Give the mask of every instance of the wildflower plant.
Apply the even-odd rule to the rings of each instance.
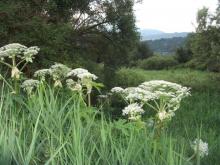
[[[40,49],[37,46],[27,47],[18,43],[13,43],[4,46],[0,48],[0,63],[4,64],[5,65],[11,69],[11,77],[14,81],[14,87],[15,92],[18,92],[18,89],[17,80],[19,80],[21,76],[23,70],[26,66],[28,63],[32,63],[33,61],[33,60],[38,53]]]
[[[67,72],[67,77],[72,77],[77,79],[76,82],[69,80],[67,85],[70,86],[72,85],[70,84],[76,84],[79,88],[79,85],[81,85],[81,87],[85,87],[86,88],[86,92],[88,97],[88,104],[90,107],[91,103],[91,94],[93,87],[97,88],[98,89],[103,86],[101,85],[103,84],[97,83],[95,81],[98,77],[95,75],[91,73],[87,70],[82,68],[78,68],[71,70],[68,74]],[[72,88],[73,90],[76,86],[73,88]],[[73,85],[71,86],[75,86]]]
[[[34,78],[35,77],[39,78],[43,83],[46,79],[46,76],[49,75],[50,75],[50,69],[39,69],[41,70],[37,70],[34,74]]]
[[[145,82],[140,85],[137,87],[129,87],[124,89],[120,87],[115,87],[110,90],[114,94],[120,95],[130,107],[130,105],[136,105],[136,109],[138,110],[137,105],[141,105],[141,107],[147,107],[152,109],[156,112],[154,117],[154,121],[158,126],[163,127],[166,122],[170,121],[175,114],[176,110],[178,110],[182,99],[190,95],[190,89],[186,87],[184,87],[178,84],[165,81],[161,80],[154,80],[146,82]],[[128,114],[132,114],[132,119],[135,120],[140,120],[143,113],[144,112],[138,113],[133,113],[134,109],[130,109],[130,112],[127,112],[128,119],[130,120],[131,115]],[[129,108],[127,108],[126,111],[129,111]],[[124,111],[123,114],[125,114]],[[148,117],[151,118],[151,116]]]
[[[67,74],[71,69],[66,66],[66,65],[58,63],[56,63],[50,67],[49,71],[50,77],[51,75],[54,81],[54,87],[60,87],[64,86],[62,84],[62,80],[65,79],[65,78]]]
[[[203,158],[203,157],[208,155],[208,143],[204,142],[200,139],[196,139],[192,142],[191,147],[193,149],[194,153],[194,155],[199,155],[199,157]]]
[[[27,92],[28,95],[32,95],[33,89],[38,88],[38,87],[40,84],[41,83],[37,80],[29,79],[27,80],[26,80],[21,84],[21,88],[23,88],[23,90]]]

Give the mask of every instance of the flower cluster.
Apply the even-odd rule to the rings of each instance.
[[[170,119],[175,115],[175,111],[180,107],[181,100],[186,97],[190,95],[189,88],[185,87],[182,87],[181,85],[174,83],[169,82],[162,80],[154,80],[146,82],[145,82],[140,85],[137,87],[129,87],[124,89],[120,87],[115,87],[111,89],[111,92],[116,94],[120,94],[125,100],[127,102],[130,104],[135,103],[140,103],[143,105],[147,105],[157,111],[156,120],[157,118],[159,122],[166,121]],[[153,102],[154,104],[151,103]]]
[[[27,48],[24,52],[24,57],[23,57],[27,62],[31,62],[32,64],[34,57],[35,59],[35,55],[37,55],[40,49],[36,46],[34,46]]]
[[[41,70],[37,70],[34,74],[34,77],[38,77],[39,78],[43,81],[45,81],[46,76],[49,75],[50,75],[51,72],[50,69],[39,69]]]
[[[71,79],[67,79],[66,82],[67,85],[70,90],[79,92],[83,89],[82,88],[81,84],[78,83]]]
[[[134,103],[130,104],[122,110],[124,116],[128,116],[128,119],[131,120],[137,120],[141,118],[141,114],[145,113],[144,112],[144,109],[143,111],[142,106],[137,103]]]
[[[120,87],[115,87],[111,89],[111,92],[114,93],[123,93],[124,91],[124,89]]]
[[[93,82],[94,79],[95,81],[98,77],[95,75],[91,73],[87,70],[82,68],[78,68],[71,70],[68,74],[67,72],[67,77],[77,77],[78,79],[78,83],[87,88],[87,93],[90,94],[92,90]]]
[[[62,83],[61,80],[66,77],[67,73],[72,69],[69,68],[65,65],[59,63],[55,63],[55,64],[51,66],[49,70],[49,74],[52,76],[54,81],[55,81],[54,86],[57,87],[62,87]]]
[[[30,95],[32,93],[33,89],[38,87],[40,83],[38,80],[29,79],[27,80],[26,80],[22,83],[21,88],[22,88]]]
[[[11,43],[13,44],[9,44],[0,48],[0,62],[7,66],[11,68],[11,77],[15,79],[19,79],[22,69],[25,67],[27,63],[32,62],[33,62],[33,60],[38,53],[40,49],[39,48],[35,46],[29,47],[29,48],[25,46],[18,43]],[[10,63],[9,63],[3,60],[7,57],[13,61]],[[19,66],[25,62],[25,63],[22,68],[22,66]],[[17,68],[21,68],[20,70]]]
[[[21,57],[22,53],[27,49],[27,47],[18,43],[11,43],[13,44],[9,44],[4,46],[0,48],[0,57],[3,58],[7,57],[10,58],[14,58],[16,56]]]
[[[190,89],[186,87],[182,87],[181,85],[174,83],[169,82],[162,80],[154,80],[146,82],[145,82],[140,85],[139,87],[154,94],[155,95],[155,99],[160,100],[162,100],[166,102],[166,107],[164,107],[170,111],[175,111],[179,108],[181,100],[186,97],[190,95]]]
[[[25,46],[18,43],[11,43],[13,44],[9,44],[0,48],[0,58],[3,59],[6,57],[10,58],[14,58],[17,57],[21,59],[26,61],[27,62],[33,62],[34,56],[37,55],[40,49],[36,46],[29,47],[29,48]]]
[[[201,157],[207,156],[208,154],[208,143],[204,142],[200,139],[195,139],[191,145],[192,149],[194,150],[195,154],[197,154]]]

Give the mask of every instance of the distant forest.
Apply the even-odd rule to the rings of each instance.
[[[186,41],[186,37],[176,37],[172,38],[165,38],[157,40],[142,41],[146,44],[148,44],[148,45],[153,52],[165,55],[167,54],[171,54],[175,53],[177,49],[184,46]]]

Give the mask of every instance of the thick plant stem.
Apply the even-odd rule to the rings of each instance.
[[[91,107],[91,93],[88,93],[88,107]]]

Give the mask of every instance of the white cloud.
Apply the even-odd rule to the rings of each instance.
[[[217,0],[143,0],[143,2],[144,3],[135,5],[135,11],[137,22],[137,27],[141,29],[149,28],[152,29],[158,29],[167,32],[177,32],[194,31],[194,27],[193,24],[195,24],[197,10],[205,6],[209,7],[211,11],[214,11],[217,6]]]

